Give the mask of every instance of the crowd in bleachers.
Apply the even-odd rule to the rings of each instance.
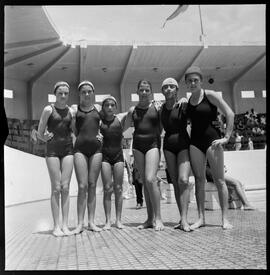
[[[253,143],[254,149],[261,149],[265,148],[266,140],[266,114],[261,113],[257,114],[253,109],[242,114],[236,114],[234,121],[234,129],[229,142],[225,145],[225,150],[236,150],[236,139],[237,133],[241,138],[241,150],[245,150],[249,149],[249,138]],[[22,120],[11,118],[7,118],[9,131],[9,134],[5,144],[10,147],[14,148],[43,157],[45,153],[45,144],[41,141],[39,141],[35,144],[31,142],[31,133],[33,129],[37,129],[39,121],[37,120]],[[225,117],[221,114],[219,114],[219,120],[218,122],[221,132],[224,132],[226,127],[225,121]],[[123,142],[124,147],[129,148],[130,141],[128,139]]]
[[[9,134],[6,140],[5,145],[9,146],[16,149],[33,154],[44,157],[45,153],[45,145],[43,142],[39,141],[35,144],[34,145],[31,141],[31,133],[33,129],[37,129],[39,121],[37,120],[21,120],[13,118],[7,118],[8,126],[9,130]]]
[[[261,149],[265,148],[266,140],[266,114],[261,113],[259,114],[254,111],[254,109],[250,109],[252,110],[246,112],[242,114],[236,114],[234,121],[234,129],[229,142],[225,147],[228,150],[234,150],[237,148],[236,143],[239,135],[241,138],[241,150],[245,150],[249,149],[249,139],[253,142],[254,149]],[[220,114],[219,117],[220,129],[222,133],[226,127],[224,115]]]

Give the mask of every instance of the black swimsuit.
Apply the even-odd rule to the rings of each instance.
[[[103,136],[103,145],[102,149],[103,157],[103,162],[107,162],[113,165],[118,162],[124,162],[122,144],[123,135],[123,131],[122,126],[119,120],[115,115],[113,121],[108,121],[104,119],[103,119],[100,127],[100,131]]]
[[[187,127],[187,120],[186,111],[187,103],[177,104],[170,110],[167,110],[165,102],[162,107],[161,115],[161,119],[165,132],[164,140],[163,145],[163,149],[171,152],[176,155],[181,151],[189,148],[190,142],[189,136],[186,129]]]
[[[213,125],[217,119],[217,107],[210,102],[207,98],[205,91],[203,98],[201,102],[195,106],[191,104],[189,99],[187,111],[188,116],[191,120],[192,127],[191,128],[191,144],[200,149],[205,155],[207,150],[211,145],[214,140],[221,138],[221,134],[219,129]]]
[[[56,108],[52,103],[52,112],[48,119],[47,125],[48,131],[53,133],[54,135],[52,139],[46,142],[46,157],[57,157],[62,158],[68,155],[73,155],[73,145],[70,125],[71,127],[72,116],[70,111],[68,107],[62,109]]]
[[[161,142],[160,133],[159,115],[157,110],[153,103],[147,109],[143,109],[136,106],[132,114],[134,125],[135,130],[133,136],[133,148],[143,153],[144,154],[152,148],[156,148],[160,149]]]
[[[99,131],[100,117],[99,113],[95,107],[91,110],[87,112],[81,110],[80,106],[78,106],[78,108],[76,116],[76,125],[77,133],[78,133],[74,147],[74,153],[79,152],[85,155],[89,158],[93,155],[97,153],[101,153],[101,146],[102,148],[101,142],[97,139],[96,135],[97,136]]]

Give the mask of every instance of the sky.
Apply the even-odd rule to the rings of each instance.
[[[168,20],[164,28],[162,26],[166,18],[170,16],[176,9],[179,5],[98,5],[78,6],[80,5],[66,6],[45,6],[45,9],[60,36],[67,40],[85,40],[103,42],[115,41],[122,42],[173,42],[198,44],[201,32],[200,18],[198,5],[189,5],[186,11],[171,20]],[[262,4],[258,5],[201,5],[202,23],[204,32],[206,36],[208,43],[227,44],[252,43],[258,43],[265,44],[265,5]]]

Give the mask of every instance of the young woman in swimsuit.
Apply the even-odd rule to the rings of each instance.
[[[117,103],[115,97],[109,96],[102,101],[102,122],[100,126],[100,132],[103,137],[103,142],[102,153],[103,155],[101,173],[104,190],[104,195],[103,202],[106,220],[103,230],[111,230],[111,198],[113,191],[115,195],[115,206],[116,220],[115,224],[118,229],[122,229],[124,227],[121,222],[122,205],[123,203],[122,191],[124,167],[124,161],[122,145],[124,125],[125,118],[127,113],[115,114],[117,109]]]
[[[195,229],[205,225],[205,212],[204,208],[205,194],[205,184],[206,158],[209,162],[210,166],[215,183],[218,189],[218,192],[222,215],[222,225],[223,229],[230,229],[232,226],[227,219],[228,207],[228,192],[224,177],[224,154],[222,145],[226,144],[229,140],[233,129],[234,119],[234,114],[226,102],[217,94],[213,91],[206,91],[202,88],[203,76],[199,67],[193,66],[185,72],[185,81],[188,89],[191,93],[187,109],[188,116],[191,122],[191,135],[190,156],[192,168],[195,179],[196,198],[199,217],[198,221],[191,225],[191,229]],[[218,109],[226,116],[226,125],[225,136],[221,137],[219,130],[215,125]]]
[[[45,142],[46,142],[46,160],[51,182],[51,206],[54,223],[53,235],[57,237],[73,234],[68,228],[68,222],[69,204],[70,200],[69,195],[69,189],[70,181],[73,169],[73,152],[72,125],[72,118],[74,114],[71,109],[67,104],[69,93],[69,86],[67,82],[62,81],[56,83],[54,87],[54,93],[56,97],[56,103],[46,106],[43,111],[41,116],[36,136]],[[62,216],[62,227],[61,229],[59,218],[59,210],[60,212],[59,200],[61,200]]]
[[[187,221],[187,217],[189,198],[189,180],[190,168],[189,151],[190,139],[187,130],[187,118],[186,114],[187,100],[183,97],[179,102],[177,99],[178,84],[176,80],[172,78],[167,78],[163,81],[161,89],[166,101],[161,108],[161,120],[165,133],[163,145],[163,149],[168,171],[174,187],[175,197],[181,218],[179,224],[174,227],[179,228],[186,232],[190,231],[190,227]]]
[[[78,195],[77,204],[78,224],[73,233],[78,234],[83,231],[84,217],[87,203],[88,215],[88,230],[97,232],[103,230],[94,223],[96,203],[96,184],[101,169],[102,155],[102,144],[99,133],[99,129],[101,120],[99,113],[101,109],[100,105],[94,103],[95,101],[94,86],[90,81],[82,81],[78,87],[80,101],[79,105],[71,105],[75,113],[75,129],[76,139],[74,147],[74,161],[75,171],[78,183]]]
[[[147,211],[147,219],[143,224],[139,226],[139,229],[149,228],[153,228],[157,231],[163,230],[164,226],[161,218],[160,205],[160,194],[157,179],[157,172],[160,160],[160,155],[161,137],[160,139],[161,129],[159,109],[160,107],[156,106],[152,100],[152,90],[151,83],[145,79],[138,82],[137,93],[139,97],[139,101],[137,105],[130,108],[126,119],[127,127],[133,124],[135,129],[133,136],[133,153],[139,172],[142,177],[144,184],[144,192]]]

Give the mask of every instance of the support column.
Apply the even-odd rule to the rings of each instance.
[[[84,48],[80,47],[80,58],[79,63],[80,61],[79,66],[79,82],[80,82],[86,79],[87,78],[86,73],[87,69],[86,66],[87,52],[86,48]]]
[[[120,89],[121,107],[121,112],[127,111],[126,104],[126,94],[124,90],[124,87],[125,81],[127,77],[129,70],[130,66],[134,63],[134,61],[137,51],[137,45],[133,45],[131,49],[129,57],[124,70],[120,83]]]

